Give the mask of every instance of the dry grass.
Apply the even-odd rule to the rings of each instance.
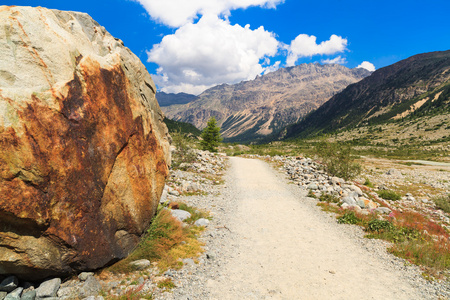
[[[203,244],[198,241],[196,237],[203,229],[198,227],[193,226],[183,227],[182,223],[173,217],[168,210],[162,210],[154,219],[146,235],[134,251],[126,258],[125,258],[107,269],[114,273],[128,273],[134,271],[133,267],[129,264],[133,261],[141,259],[147,259],[152,262],[156,262],[161,273],[170,268],[178,269],[183,265],[181,260],[190,257],[196,257],[203,252],[202,248]]]

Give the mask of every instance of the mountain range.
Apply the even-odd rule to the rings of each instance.
[[[224,84],[210,88],[195,98],[189,97],[190,103],[169,106],[161,105],[166,117],[178,121],[188,122],[201,129],[205,127],[210,117],[214,116],[221,127],[224,140],[230,142],[247,142],[257,140],[278,132],[290,124],[296,123],[309,113],[315,110],[334,95],[340,92],[349,85],[369,76],[371,72],[361,68],[350,69],[340,65],[334,64],[321,65],[322,64],[304,64],[294,67],[282,68],[274,72],[259,76],[252,80],[232,85]],[[177,95],[169,95],[175,98],[169,101],[175,104]],[[157,95],[159,102],[161,97]]]

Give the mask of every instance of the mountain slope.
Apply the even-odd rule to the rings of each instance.
[[[197,97],[197,96],[185,93],[180,93],[176,94],[170,93],[161,92],[157,92],[156,94],[156,98],[161,108],[162,107],[169,106],[173,105],[186,104],[193,101],[198,98]]]
[[[332,96],[341,91],[350,84],[356,82],[369,75],[371,73],[364,69],[349,69],[340,65],[303,64],[293,67],[280,69],[274,72],[258,77],[254,80],[243,82],[233,85],[224,84],[208,89],[194,101],[185,105],[175,105],[162,108],[167,117],[179,121],[188,122],[199,128],[204,128],[209,118],[214,115],[222,129],[222,135],[226,141],[252,141],[278,131],[288,125],[296,122],[305,115],[318,107]]]
[[[351,85],[325,103],[317,110],[310,114],[297,124],[288,127],[285,133],[284,138],[306,137],[320,133],[327,133],[346,128],[369,124],[377,124],[392,120],[400,119],[412,114],[450,113],[449,108],[450,70],[450,51],[442,51],[416,55],[387,67],[377,70],[370,76],[357,83]]]

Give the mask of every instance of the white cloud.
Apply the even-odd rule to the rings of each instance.
[[[199,15],[213,14],[217,16],[230,16],[230,10],[242,8],[247,8],[251,6],[259,6],[267,8],[275,8],[277,4],[283,3],[285,0],[133,0],[140,3],[147,11],[153,19],[166,25],[173,27],[180,27],[185,24],[193,22],[197,17]]]
[[[356,67],[357,68],[363,68],[369,71],[374,72],[376,70],[375,66],[371,63],[367,61],[363,61],[361,64]]]
[[[274,62],[276,63],[272,65],[265,68],[264,73],[265,74],[276,71],[280,68],[281,61],[276,61],[278,62]]]
[[[158,64],[159,68],[156,75],[152,75],[157,85],[167,92],[175,92],[182,91],[197,94],[207,88],[222,83],[234,83],[255,78],[255,76],[275,66],[262,66],[261,61],[277,54],[279,43],[271,32],[266,31],[263,27],[253,30],[249,26],[231,25],[228,20],[224,20],[212,14],[203,16],[196,24],[188,23],[178,29],[174,34],[165,36],[160,44],[154,45],[148,53],[148,61]]]
[[[345,57],[338,56],[333,59],[322,59],[321,62],[323,64],[345,64],[347,62]]]
[[[294,66],[297,60],[302,57],[310,57],[314,55],[332,55],[338,53],[345,52],[347,45],[347,40],[339,36],[332,34],[329,40],[321,42],[320,45],[316,43],[317,38],[312,35],[310,36],[306,34],[299,34],[291,43],[291,44],[286,47],[288,51],[288,55],[286,61],[287,66]]]

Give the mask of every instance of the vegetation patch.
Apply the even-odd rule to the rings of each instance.
[[[319,201],[331,203],[339,203],[340,200],[339,197],[330,194],[324,193],[319,197]]]
[[[367,233],[366,237],[371,238],[382,239],[393,243],[392,247],[388,248],[390,252],[397,256],[405,259],[414,264],[421,266],[426,270],[426,274],[439,277],[443,274],[447,276],[448,269],[450,266],[450,251],[449,234],[443,227],[419,213],[411,211],[407,211],[403,212],[395,211],[386,219],[380,219],[377,214],[365,215],[359,214],[353,211],[345,211],[333,209],[329,209],[330,205],[327,203],[318,203],[328,211],[337,212],[338,223],[345,224],[354,224],[363,226]]]
[[[179,166],[184,163],[190,164],[196,161],[197,156],[194,150],[194,141],[183,133],[179,132],[172,132],[171,135],[173,141],[173,145],[177,148],[173,151],[172,160],[172,167],[175,168],[181,167]]]
[[[143,285],[138,286],[138,287],[130,289],[125,293],[123,295],[117,296],[108,296],[105,292],[105,294],[101,296],[109,300],[139,300],[143,299],[152,300],[153,298],[152,294],[143,294],[142,291],[144,287],[144,285]]]
[[[432,199],[436,205],[436,207],[442,210],[447,213],[450,213],[450,194],[445,195],[437,196],[436,197]]]
[[[161,274],[170,268],[179,269],[182,265],[181,260],[185,258],[196,257],[203,252],[202,248],[203,244],[196,239],[203,228],[192,226],[183,227],[182,223],[173,217],[167,209],[162,209],[153,220],[151,225],[143,239],[137,247],[128,257],[109,267],[109,271],[116,273],[127,273],[135,271],[133,267],[130,263],[140,259],[147,259],[152,262],[156,262]]]
[[[381,190],[376,193],[382,198],[386,200],[391,200],[396,201],[401,199],[401,195],[395,192],[396,191],[388,190]]]
[[[336,205],[331,204],[331,203],[324,202],[321,202],[317,203],[317,206],[321,207],[323,211],[327,212],[332,213],[338,214],[341,213],[342,209]]]
[[[168,278],[158,283],[158,288],[162,289],[166,289],[168,291],[173,290],[171,289],[175,288],[175,284],[173,282],[171,278]]]
[[[321,159],[324,166],[326,170],[331,176],[335,176],[343,178],[347,180],[353,179],[361,173],[362,169],[361,165],[355,162],[355,158],[352,154],[352,148],[350,144],[340,143],[331,143],[326,141],[322,141],[315,146],[316,153]]]

